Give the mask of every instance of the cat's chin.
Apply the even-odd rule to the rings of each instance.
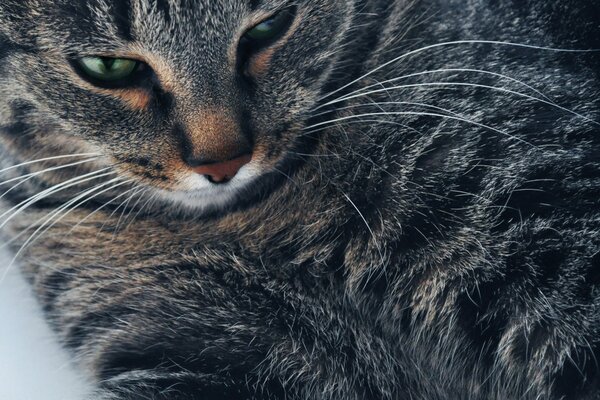
[[[158,213],[173,216],[196,217],[208,218],[222,216],[227,213],[244,210],[261,202],[269,197],[287,182],[293,182],[292,177],[304,162],[303,158],[297,157],[298,153],[306,154],[312,152],[312,142],[307,146],[304,142],[296,146],[293,151],[280,158],[279,162],[272,166],[265,163],[252,162],[242,167],[234,177],[227,182],[219,184],[211,183],[206,177],[196,174],[188,174],[180,177],[176,187],[169,189],[154,188],[150,203],[154,204],[157,199],[158,208],[151,211],[154,215]]]
[[[171,206],[171,211],[180,211],[185,213],[202,214],[212,213],[230,208],[238,202],[243,191],[244,187],[237,188],[229,184],[220,185],[224,187],[208,188],[191,191],[170,191],[158,190],[158,196],[163,202]]]

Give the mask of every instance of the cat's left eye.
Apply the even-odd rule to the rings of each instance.
[[[138,61],[130,59],[120,58],[98,57],[84,57],[77,61],[77,63],[82,73],[88,77],[94,80],[106,83],[113,83],[122,81],[133,76],[139,69],[141,65]]]

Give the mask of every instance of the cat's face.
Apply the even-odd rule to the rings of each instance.
[[[41,0],[19,1],[5,0],[0,5],[1,32],[22,49],[10,61],[11,74],[6,74],[9,83],[11,100],[25,100],[40,115],[61,127],[60,135],[84,150],[98,151],[123,175],[154,189],[165,197],[199,208],[213,208],[228,204],[263,176],[276,173],[302,139],[302,130],[333,69],[340,44],[351,25],[353,2],[345,0],[312,0],[308,1],[270,0]],[[52,141],[55,131],[50,128],[42,139]]]

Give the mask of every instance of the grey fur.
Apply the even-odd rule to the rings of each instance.
[[[227,68],[227,51],[243,18],[252,12],[244,1],[131,0],[130,31],[110,15],[129,2],[4,0],[0,5],[0,145],[3,168],[36,158],[78,152],[101,152],[99,160],[35,177],[3,198],[7,208],[53,184],[107,165],[147,186],[168,184],[151,168],[180,151],[172,128],[199,108],[218,105],[231,110],[245,108],[256,139],[271,151],[266,177],[256,187],[238,193],[235,201],[194,214],[166,201],[152,201],[151,191],[132,201],[91,213],[131,186],[117,187],[74,209],[20,255],[24,269],[59,336],[99,383],[98,399],[287,399],[310,400],[483,399],[600,399],[598,362],[600,339],[600,121],[600,51],[558,51],[600,49],[600,6],[593,0],[529,1],[456,0],[366,1],[316,0],[295,3],[305,18],[286,45],[276,52],[266,75],[255,81],[253,96],[242,90]],[[187,91],[166,107],[134,112],[109,96],[93,94],[74,84],[55,62],[60,55],[114,50],[131,39],[168,60]],[[16,215],[3,229],[17,251],[28,236],[17,236],[90,184],[58,193]],[[365,87],[374,92],[323,107],[326,103]],[[8,179],[42,168],[35,163],[2,174]],[[144,171],[133,165],[138,157],[149,159]],[[258,7],[281,7],[284,1],[272,0]]]

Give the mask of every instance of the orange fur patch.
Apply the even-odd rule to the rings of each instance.
[[[240,152],[246,149],[248,145],[241,132],[239,125],[235,119],[227,110],[221,109],[211,109],[199,113],[195,113],[193,117],[189,119],[186,125],[188,137],[193,147],[193,154],[200,155],[204,158],[213,161],[227,160],[240,154]]]
[[[152,99],[151,95],[147,90],[141,89],[131,89],[129,90],[114,90],[116,91],[103,90],[102,93],[116,96],[130,106],[132,109],[140,111],[145,110],[148,106]]]
[[[253,76],[260,76],[265,74],[268,70],[270,66],[270,62],[275,52],[275,48],[270,48],[260,53],[252,58],[249,63],[247,73]]]

